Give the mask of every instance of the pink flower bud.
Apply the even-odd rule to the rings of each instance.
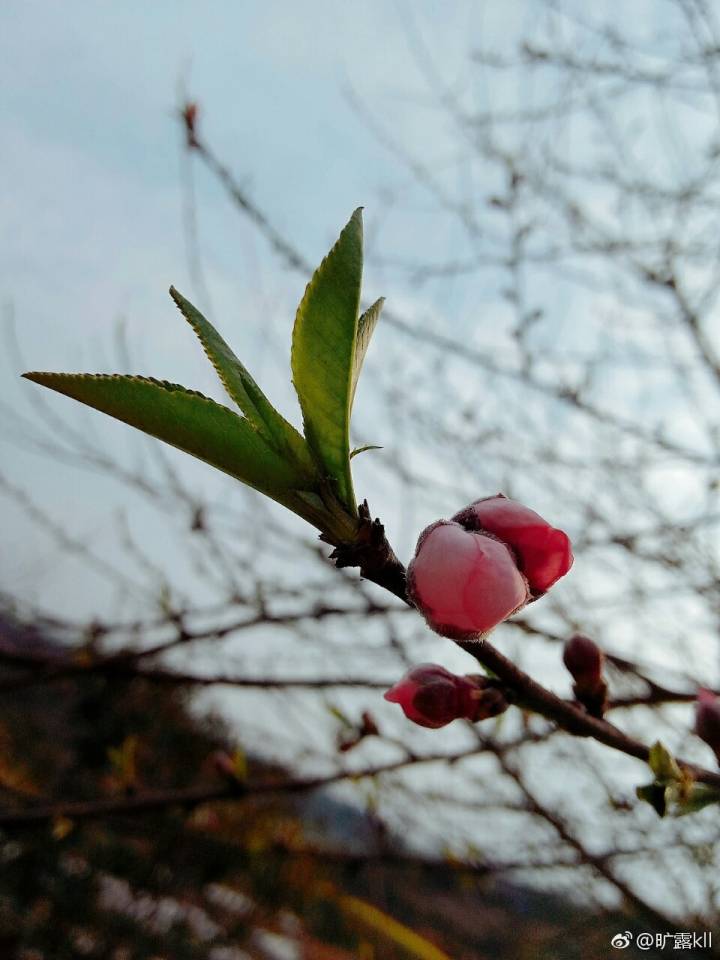
[[[468,530],[489,532],[511,547],[515,553],[519,567],[525,576],[534,595],[539,595],[547,591],[554,583],[568,572],[573,562],[570,540],[564,532],[551,526],[534,511],[520,503],[499,494],[495,496],[478,500],[455,515],[452,519]]]
[[[581,687],[591,689],[597,686],[602,680],[602,674],[604,657],[602,652],[595,642],[586,636],[576,634],[565,643],[563,654],[563,662],[577,684]]]
[[[696,708],[695,733],[710,746],[720,763],[720,701],[711,690],[699,689]]]
[[[419,538],[415,556],[408,568],[408,594],[434,631],[457,640],[477,639],[524,606],[529,598],[527,583],[517,567],[510,550],[496,538],[465,530],[460,524],[448,521],[439,521],[427,528]]]
[[[460,717],[476,722],[501,713],[507,708],[507,702],[499,688],[489,686],[486,678],[457,676],[436,664],[421,664],[408,671],[405,676],[383,695],[387,701],[399,704],[408,718],[419,725],[430,728],[440,728]]]

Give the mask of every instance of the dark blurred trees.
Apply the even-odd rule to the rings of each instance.
[[[1,836],[0,941],[4,956],[25,960],[85,957],[101,960],[224,958],[300,956],[313,960],[347,960],[351,957],[465,959],[489,950],[497,957],[548,957],[604,956],[608,941],[629,919],[613,912],[600,923],[567,899],[497,879],[490,864],[481,869],[442,857],[416,855],[396,836],[380,848],[372,838],[379,824],[369,813],[321,794],[313,801],[286,792],[293,774],[254,755],[234,764],[243,778],[228,792],[221,761],[232,756],[233,735],[217,717],[194,717],[185,690],[136,676],[114,677],[82,672],[55,680],[52,697],[42,685],[33,685],[13,700],[6,696],[0,726],[1,745],[0,792],[4,812],[37,810],[45,794],[87,804],[86,815],[100,796],[114,809],[73,819],[58,812],[35,823],[6,824]],[[58,660],[52,628],[29,627],[6,616],[0,620],[4,653],[33,651]],[[183,802],[189,780],[225,797],[223,802]],[[5,690],[22,682],[23,670],[5,663],[0,670]],[[175,797],[138,814],[132,803],[161,793]],[[260,781],[278,788],[251,795]],[[250,795],[241,797],[245,775]]]

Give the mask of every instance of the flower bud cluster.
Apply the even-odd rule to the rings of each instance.
[[[430,524],[421,534],[407,574],[407,594],[435,632],[457,640],[477,640],[546,591],[571,568],[573,560],[569,538],[529,508],[500,494],[474,502],[449,519]],[[385,699],[399,704],[408,718],[423,727],[440,728],[458,717],[475,722],[503,713],[509,703],[499,682],[482,676],[458,676],[435,664],[422,664],[413,668],[385,694]]]
[[[436,664],[426,663],[412,668],[383,695],[387,701],[399,704],[407,717],[418,725],[430,728],[441,728],[456,719],[462,718],[475,722],[499,715],[507,709],[508,704],[501,689],[485,676],[458,676]]]
[[[562,531],[554,528],[532,510],[499,494],[475,502],[457,513],[450,521],[440,520],[426,528],[420,536],[414,558],[408,567],[408,594],[434,631],[457,640],[478,639],[545,592],[570,569],[573,559],[569,537]]]

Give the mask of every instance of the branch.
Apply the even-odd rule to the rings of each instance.
[[[215,628],[194,631],[184,628],[181,615],[176,618],[177,634],[170,639],[141,650],[125,650],[105,656],[93,656],[90,650],[83,659],[53,655],[28,654],[3,645],[0,635],[0,661],[33,671],[27,674],[0,682],[0,693],[19,690],[76,676],[101,673],[119,676],[142,676],[170,683],[210,683],[243,685],[242,680],[221,676],[213,680],[152,668],[144,670],[138,667],[138,663],[192,642],[207,640],[219,640],[231,634],[264,625],[287,626],[306,620],[318,621],[335,616],[373,616],[395,611],[369,599],[362,607],[348,608],[327,604],[318,604],[305,611],[274,614],[264,611],[256,615]],[[327,685],[367,685],[363,683],[341,682]],[[291,680],[287,683],[265,684],[286,686],[295,682]],[[247,686],[264,684],[256,682],[247,682]]]
[[[429,330],[424,330],[385,306],[382,320],[404,335],[500,377],[520,382],[530,390],[548,396],[569,406],[599,423],[615,429],[644,443],[677,455],[688,461],[705,464],[709,460],[702,453],[676,443],[669,439],[643,430],[635,423],[594,405],[574,391],[529,375],[527,371],[499,365],[489,356],[466,343],[461,343]],[[302,255],[272,224],[267,216],[242,188],[228,168],[222,164],[195,129],[192,142],[188,142],[188,148],[194,152],[221,183],[235,204],[257,227],[286,266],[306,278],[313,273],[313,267]]]
[[[245,784],[238,782],[200,785],[183,789],[172,789],[108,798],[77,801],[60,801],[14,810],[0,810],[0,828],[27,827],[62,817],[72,820],[84,820],[97,819],[112,815],[134,816],[143,813],[175,807],[192,808],[207,802],[231,801],[254,796],[305,792],[332,785],[347,780],[355,781],[398,771],[417,764],[444,762],[453,763],[475,756],[482,752],[482,748],[474,744],[472,748],[455,752],[410,757],[360,770],[341,770],[328,775],[281,781],[270,779]]]
[[[645,901],[624,881],[617,877],[608,864],[608,856],[604,854],[594,854],[583,845],[573,834],[557,813],[541,802],[528,787],[520,773],[503,756],[498,759],[503,770],[514,782],[522,793],[529,810],[541,817],[554,829],[560,839],[578,854],[581,862],[589,866],[612,885],[640,914],[646,916],[661,929],[668,930],[679,929],[672,921]]]
[[[538,683],[497,650],[487,640],[477,642],[457,642],[459,646],[494,674],[518,695],[521,705],[551,720],[568,733],[589,737],[614,749],[647,763],[649,758],[649,748],[640,741],[632,738],[607,721],[590,716],[580,707],[559,697]],[[720,788],[720,774],[706,770],[686,761],[678,759],[677,763],[697,781]]]
[[[283,688],[318,689],[347,687],[352,688],[387,689],[393,685],[396,679],[386,679],[351,677],[304,678],[300,677],[238,677],[225,674],[212,674],[200,675],[158,667],[145,668],[136,666],[132,663],[107,658],[88,664],[69,664],[66,669],[47,670],[45,674],[26,676],[0,684],[0,693],[88,674],[102,674],[131,679],[140,679],[163,685],[204,687],[213,686],[231,686],[240,688],[277,689]],[[57,663],[55,658],[38,658],[26,656],[8,657],[0,650],[0,660],[6,660],[26,666],[30,664],[50,668]]]

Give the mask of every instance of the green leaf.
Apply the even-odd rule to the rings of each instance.
[[[636,788],[636,794],[639,799],[649,803],[660,817],[664,817],[667,809],[666,794],[667,786],[654,782]]]
[[[680,768],[672,755],[660,741],[656,741],[650,748],[649,753],[648,763],[658,782],[665,783],[681,780],[683,775]]]
[[[380,316],[385,299],[380,297],[366,312],[361,315],[358,321],[351,385],[350,407],[352,411],[357,384],[371,338]]]
[[[697,812],[707,806],[720,804],[720,790],[707,785],[695,783],[691,787],[684,795],[678,798],[677,807],[677,815],[681,816]]]
[[[294,427],[284,419],[269,401],[250,374],[215,328],[197,309],[174,288],[170,286],[170,295],[199,338],[205,351],[228,394],[237,404],[245,415],[267,442],[280,455],[291,458],[301,465],[311,477],[314,472],[313,461],[304,439]]]
[[[655,782],[636,788],[638,798],[650,804],[660,817],[668,815],[676,817],[689,815],[697,812],[708,806],[720,804],[720,789],[703,784],[695,783],[675,783],[671,784]]]
[[[360,454],[372,450],[379,450],[384,448],[382,446],[370,444],[367,444],[360,447],[353,449],[349,455],[350,459],[351,459]]]
[[[175,384],[143,377],[113,375],[67,374],[32,372],[22,376],[110,415],[178,448],[229,474],[309,519],[308,514],[295,490],[305,484],[305,478],[297,466],[280,457],[266,442],[250,422],[199,393]]]
[[[362,272],[362,215],[360,207],[353,215],[334,246],[311,279],[298,309],[293,332],[291,363],[294,383],[302,410],[307,441],[323,474],[335,481],[339,499],[354,517],[357,513],[349,459],[349,430]]]

